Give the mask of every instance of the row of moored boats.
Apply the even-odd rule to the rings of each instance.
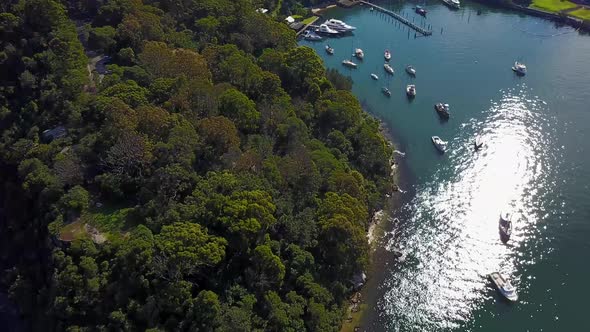
[[[333,36],[350,33],[357,29],[356,27],[349,25],[342,21],[332,18],[324,22],[314,29],[305,31],[304,35],[303,35],[305,39],[313,41],[318,41],[323,39],[322,35]]]
[[[505,275],[499,272],[492,272],[488,276],[501,295],[510,301],[518,301],[518,296],[516,289]],[[318,32],[323,33],[334,34],[353,31],[355,28],[339,20],[331,19],[318,27]],[[511,214],[504,212],[500,214],[499,223],[500,240],[505,243],[509,240],[512,233],[512,227]],[[450,118],[450,105],[446,103],[438,103],[434,105],[434,109],[441,119],[446,120]],[[391,52],[386,49],[383,54],[385,61],[383,66],[386,73],[392,75],[396,72],[389,63],[392,57]],[[437,136],[432,136],[431,140],[435,147],[442,153],[446,151],[448,143]],[[526,65],[516,61],[511,69],[520,76],[526,74],[527,70]],[[362,61],[366,55],[361,48],[355,48],[352,57]],[[406,93],[408,97],[412,98],[416,96],[416,89],[415,85],[411,84],[406,86]],[[350,68],[357,68],[357,64],[351,59],[342,60],[342,64]],[[416,69],[409,64],[406,68],[406,73],[414,78],[416,75]],[[483,142],[477,137],[472,145],[476,151],[483,147]],[[453,8],[459,8],[459,0],[442,0]],[[335,51],[330,45],[326,45],[325,50],[329,55],[333,55]],[[391,96],[391,92],[387,87],[383,87],[382,92],[387,96]],[[379,80],[379,76],[375,73],[371,73],[370,76],[373,80]],[[417,5],[416,12],[421,10],[420,14],[426,14],[426,11]]]

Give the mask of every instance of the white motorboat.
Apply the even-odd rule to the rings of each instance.
[[[356,30],[356,27],[349,25],[344,22],[343,21],[331,18],[324,23],[325,24],[332,29],[341,32],[350,32]]]
[[[326,45],[325,48],[326,52],[331,55],[335,54],[334,53],[334,49],[329,45]]]
[[[450,7],[455,9],[459,9],[460,7],[460,1],[458,0],[442,0],[446,5]]]
[[[406,90],[406,94],[407,92],[408,97],[412,98],[416,96],[416,90],[415,85],[407,85]]]
[[[350,60],[343,60],[342,63],[345,66],[352,68],[356,68],[357,66],[358,65]]]
[[[500,237],[503,242],[507,242],[509,239],[511,235],[512,231],[512,227],[511,214],[508,212],[503,212],[500,214],[499,225]]]
[[[504,297],[510,301],[514,302],[518,300],[518,295],[516,291],[516,288],[512,285],[508,279],[498,272],[492,272],[489,276],[492,281],[498,290]]]
[[[390,51],[386,49],[384,53],[384,57],[386,61],[389,61],[391,59],[391,55]]]
[[[378,75],[374,74],[376,73],[371,73],[370,75],[372,79],[377,80],[379,79]]]
[[[450,116],[450,111],[449,113],[450,108],[449,104],[438,103],[434,105],[435,110],[441,118],[446,119],[448,119]]]
[[[427,12],[428,11],[421,6],[417,5],[415,8],[415,12],[420,15],[425,17]]]
[[[354,56],[360,60],[364,59],[364,53],[362,49],[358,48],[356,49],[355,50],[355,51],[353,55]]]
[[[439,151],[443,153],[446,151],[447,147],[447,142],[442,140],[440,137],[436,136],[432,136],[431,139],[434,145]]]
[[[416,71],[414,67],[410,65],[409,64],[406,68],[406,72],[410,75],[412,76],[416,76]]]
[[[330,35],[334,35],[339,34],[339,31],[332,29],[327,25],[325,24],[320,24],[319,28],[315,31],[317,32],[326,34]]]
[[[391,96],[391,91],[386,87],[382,87],[382,90],[383,94],[384,94],[389,97]]]
[[[527,73],[527,69],[526,65],[517,61],[512,68],[513,71],[520,75],[524,75]]]
[[[393,75],[394,74],[394,70],[393,67],[386,63],[385,65],[384,63],[384,68],[387,73],[388,71],[388,73]]]
[[[323,39],[321,36],[314,32],[309,30],[306,30],[304,36],[305,39],[307,40],[314,41],[318,41]]]

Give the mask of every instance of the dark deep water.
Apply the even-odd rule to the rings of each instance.
[[[353,9],[334,9],[323,14],[325,18],[339,18],[359,28],[353,35],[327,40],[337,53],[330,57],[324,50],[325,42],[300,42],[316,49],[328,67],[336,68],[354,79],[353,91],[372,113],[384,120],[394,133],[408,171],[403,173],[403,205],[394,215],[401,220],[388,235],[385,248],[378,256],[369,305],[364,327],[369,331],[590,331],[587,300],[590,296],[590,267],[588,263],[590,241],[590,37],[576,32],[571,27],[558,27],[552,22],[462,0],[462,9],[454,11],[437,2],[427,2],[428,16],[425,22],[433,26],[434,36],[414,38],[414,34],[388,17],[360,6]],[[501,299],[485,277],[492,271],[502,271],[517,285],[520,301],[511,305]],[[507,245],[499,241],[498,218],[501,210],[512,210],[514,231]],[[365,59],[356,70],[347,70],[341,64],[358,46],[365,51]],[[401,10],[417,23],[424,19],[412,12],[413,3],[379,2],[383,6]],[[432,106],[441,100],[451,105],[451,121],[441,123]],[[388,78],[383,69],[383,50],[391,49],[395,76]],[[438,154],[429,140],[434,134],[449,142],[449,149],[445,155]],[[524,77],[517,77],[510,68],[516,59],[525,62],[530,72]],[[409,256],[404,263],[396,263],[389,249],[402,246]],[[405,95],[405,86],[411,82],[417,86],[417,98],[409,102]],[[474,154],[471,143],[476,135],[486,143],[481,151]],[[410,78],[403,70],[408,63],[417,68],[417,78]],[[390,99],[380,91],[385,84],[393,92]],[[372,81],[370,73],[379,74],[379,81]]]

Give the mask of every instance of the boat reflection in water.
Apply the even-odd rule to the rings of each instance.
[[[390,331],[422,330],[427,331],[441,331],[461,327],[472,318],[475,311],[494,299],[488,276],[492,271],[504,271],[518,287],[522,299],[526,298],[526,266],[535,262],[523,262],[520,253],[525,242],[532,241],[534,225],[543,218],[546,201],[545,194],[538,190],[553,181],[552,165],[558,162],[557,153],[546,149],[552,138],[552,128],[539,110],[545,105],[536,97],[528,96],[525,87],[519,91],[508,91],[486,111],[487,118],[480,122],[473,120],[465,125],[460,135],[452,139],[453,147],[445,158],[437,161],[436,169],[415,189],[415,193],[397,214],[402,220],[394,238],[388,244],[389,250],[402,246],[412,259],[385,273],[382,289],[385,293],[378,301],[379,321]],[[508,246],[498,239],[498,212],[506,208],[518,215],[518,224],[514,225]],[[474,133],[483,141],[490,142],[481,153],[474,154],[472,145]],[[392,253],[388,260],[394,261],[396,256]]]

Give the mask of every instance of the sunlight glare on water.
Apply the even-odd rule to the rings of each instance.
[[[555,153],[547,149],[553,131],[549,125],[554,119],[546,119],[540,111],[546,104],[536,96],[531,96],[528,88],[523,84],[515,89],[503,91],[499,101],[492,102],[484,120],[480,122],[473,120],[464,124],[460,135],[449,141],[449,149],[444,157],[449,159],[430,178],[417,188],[415,197],[401,209],[405,220],[394,238],[389,241],[388,248],[401,247],[408,253],[408,259],[388,277],[381,287],[385,294],[380,301],[381,315],[385,315],[391,331],[403,331],[410,327],[433,330],[458,327],[470,319],[474,310],[483,304],[484,300],[497,295],[492,291],[486,275],[497,270],[508,276],[521,294],[526,293],[526,278],[517,274],[517,264],[533,264],[533,260],[523,261],[522,251],[538,234],[534,227],[544,216],[544,192],[554,185],[551,174],[556,161]],[[513,232],[509,242],[504,245],[500,240],[498,225],[500,212],[505,210],[512,212]],[[473,137],[470,133],[476,133],[484,143],[484,147],[476,153],[473,148]]]

